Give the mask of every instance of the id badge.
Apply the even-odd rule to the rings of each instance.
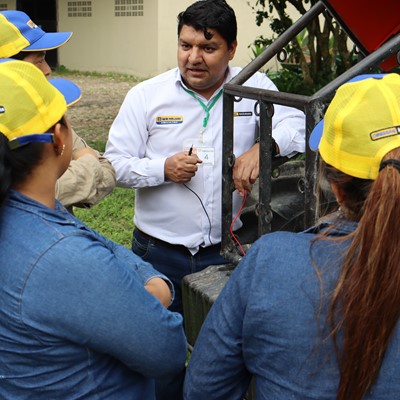
[[[199,147],[197,150],[197,156],[203,161],[202,165],[214,165],[214,156],[215,152],[213,147]]]
[[[201,161],[202,159],[202,164],[199,164],[199,166],[204,165],[214,165],[215,161],[215,151],[214,147],[210,147],[205,145],[203,141],[198,138],[186,139],[184,142],[183,151],[192,154],[196,154]]]

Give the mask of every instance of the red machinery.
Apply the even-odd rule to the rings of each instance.
[[[371,53],[382,46],[386,41],[400,32],[400,19],[399,14],[400,8],[400,4],[398,0],[386,0],[378,2],[374,1],[358,0],[351,0],[347,1],[341,0],[324,0],[322,1],[334,17],[363,54],[367,55]],[[387,71],[399,65],[395,54],[380,65],[383,70]]]

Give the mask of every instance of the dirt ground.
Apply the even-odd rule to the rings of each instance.
[[[74,82],[81,88],[82,94],[82,98],[74,105],[70,107],[67,114],[75,131],[90,144],[105,142],[107,138],[109,129],[113,121],[116,116],[126,94],[137,82],[135,78],[123,75],[119,76],[114,75],[110,76],[105,75],[97,76],[74,74],[69,74],[65,76],[59,75],[58,76],[67,78]]]

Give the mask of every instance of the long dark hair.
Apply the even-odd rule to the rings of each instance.
[[[8,140],[4,135],[0,133],[0,210],[1,210],[8,196],[8,190],[12,187],[24,182],[30,175],[35,166],[40,162],[44,148],[43,144],[39,143],[31,143],[16,149],[11,150],[8,145]]]
[[[361,399],[373,384],[377,377],[391,337],[400,317],[400,270],[399,266],[400,254],[399,238],[400,234],[400,171],[390,164],[380,171],[375,181],[359,179],[349,176],[326,164],[324,168],[326,179],[340,188],[345,196],[343,206],[346,219],[358,221],[358,227],[352,234],[343,239],[351,239],[351,243],[346,253],[344,262],[331,300],[328,319],[339,365],[340,377],[337,399],[341,400],[348,399],[356,400]],[[391,159],[400,160],[400,147],[386,154],[384,160]],[[343,344],[339,346],[339,337]]]

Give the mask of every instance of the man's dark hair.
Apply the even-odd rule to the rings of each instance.
[[[178,14],[178,37],[183,25],[191,26],[198,31],[200,30],[204,32],[204,35],[207,40],[211,39],[213,35],[207,29],[215,29],[225,40],[230,49],[237,36],[237,23],[235,14],[233,9],[227,4],[225,0],[199,0],[192,4],[184,11]]]

